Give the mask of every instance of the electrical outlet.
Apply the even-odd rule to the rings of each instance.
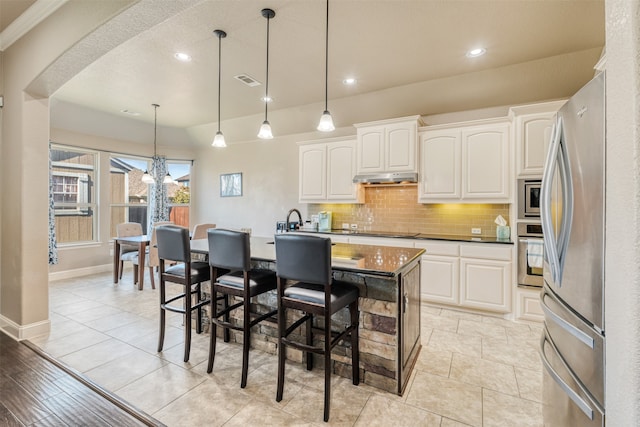
[[[358,226],[357,224],[351,224],[351,230],[357,230]]]
[[[481,228],[472,228],[471,230],[471,234],[477,235],[481,234]]]
[[[350,224],[348,223],[343,223],[342,225],[342,229],[344,230],[348,230],[350,228]]]

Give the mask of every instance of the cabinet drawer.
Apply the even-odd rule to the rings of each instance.
[[[425,249],[425,255],[432,255],[455,256],[455,257],[459,256],[459,249],[460,245],[457,243],[444,242],[426,241],[415,241],[415,248],[421,248]]]
[[[463,244],[460,247],[460,256],[468,258],[476,258],[498,260],[511,261],[512,257],[512,246],[502,246],[482,244],[483,245]]]

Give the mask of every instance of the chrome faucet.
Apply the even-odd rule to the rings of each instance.
[[[290,231],[289,226],[289,222],[291,214],[295,212],[298,216],[299,223],[299,227],[300,227],[304,224],[303,223],[300,211],[294,208],[288,212],[286,219],[285,228],[286,226],[286,231],[289,232]]]

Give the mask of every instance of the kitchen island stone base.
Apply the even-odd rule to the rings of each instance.
[[[364,383],[392,393],[402,395],[420,350],[420,321],[419,280],[420,257],[416,257],[408,263],[395,275],[379,275],[333,269],[334,279],[351,283],[357,286],[360,292],[359,309],[360,380]],[[263,322],[252,329],[251,340],[252,347],[269,353],[277,354],[277,323],[275,319]],[[351,347],[348,339],[344,339],[332,351],[332,372],[351,379]],[[272,291],[256,297],[252,305],[252,312],[262,314],[270,311],[277,306],[276,292]],[[332,316],[332,323],[336,325],[349,324],[349,311],[344,309]],[[287,348],[287,358],[296,362],[303,363],[306,357],[305,353],[296,349]],[[275,263],[255,260],[253,267],[275,270]],[[288,325],[302,316],[301,312],[288,310]],[[231,341],[241,344],[243,337],[241,332],[231,331]],[[232,312],[232,318],[241,323],[243,314],[241,308]],[[314,334],[314,345],[322,341],[322,334]],[[323,369],[318,355],[314,355],[318,361],[314,365],[314,369]],[[304,342],[304,327],[298,334],[300,342]],[[324,324],[321,319],[315,319],[314,327]],[[218,328],[218,339],[222,340],[222,330]]]

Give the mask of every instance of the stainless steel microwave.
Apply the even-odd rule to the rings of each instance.
[[[518,182],[518,218],[523,219],[540,218],[541,179],[520,179]]]

